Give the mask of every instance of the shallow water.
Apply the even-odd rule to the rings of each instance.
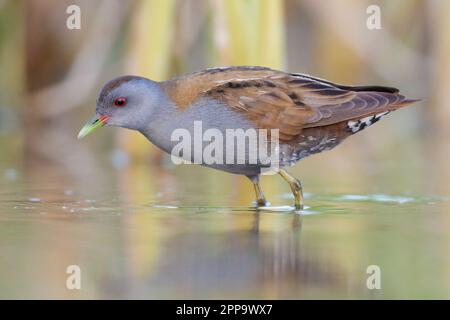
[[[124,171],[112,171],[102,176],[101,169],[96,178],[65,179],[54,174],[54,166],[40,166],[32,170],[2,166],[0,172],[0,298],[296,298],[450,298],[450,272],[449,245],[450,198],[436,195],[420,196],[412,194],[340,193],[333,189],[326,191],[311,185],[316,192],[305,192],[307,208],[297,212],[291,207],[292,197],[280,181],[271,176],[265,187],[276,185],[268,194],[273,206],[258,211],[251,207],[251,185],[243,179],[202,168],[166,169],[144,163],[134,165]],[[81,290],[67,290],[66,285],[66,267],[77,264],[81,269]],[[378,265],[381,271],[381,290],[369,290],[366,285],[369,265]]]

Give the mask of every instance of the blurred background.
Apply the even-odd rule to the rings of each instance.
[[[349,0],[96,0],[28,0],[18,1],[0,0],[0,298],[381,298],[450,298],[449,226],[450,168],[450,106],[450,1],[440,0],[363,1]],[[191,165],[174,167],[168,158],[137,133],[116,128],[105,128],[82,142],[75,139],[80,128],[94,112],[96,96],[105,81],[122,74],[135,74],[158,80],[209,67],[230,65],[256,65],[309,74],[344,84],[374,84],[398,87],[406,96],[424,101],[389,115],[379,123],[348,140],[332,151],[307,158],[289,171],[303,180],[309,208],[304,215],[281,212],[260,212],[249,209],[254,197],[253,188],[245,178]],[[276,207],[292,203],[287,186],[277,177],[266,177],[261,183],[267,197]],[[366,266],[377,263],[386,277],[384,290],[374,292],[365,288]],[[65,267],[71,264],[79,264],[85,275],[82,291],[65,289]],[[369,30],[366,25],[368,5],[376,4],[381,8],[381,29]],[[81,29],[67,29],[67,7],[74,4],[81,8]]]

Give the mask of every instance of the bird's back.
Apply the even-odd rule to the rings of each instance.
[[[321,79],[302,74],[284,72],[262,67],[250,67],[244,66],[207,69],[162,83],[162,87],[182,113],[198,101],[207,99],[216,102],[237,113],[252,124],[255,129],[279,129],[281,165],[289,165],[309,155],[333,148],[349,136],[360,131],[376,122],[388,113],[417,101],[405,98],[396,88],[377,86],[356,86],[340,85]]]

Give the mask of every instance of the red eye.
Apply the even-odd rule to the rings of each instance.
[[[114,104],[117,107],[123,107],[125,106],[127,102],[126,98],[122,97],[118,97],[120,98],[115,99]]]

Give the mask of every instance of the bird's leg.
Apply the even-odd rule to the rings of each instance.
[[[252,181],[256,195],[256,203],[258,207],[265,206],[267,205],[267,202],[265,198],[259,183],[259,175],[254,175],[256,176],[246,176]]]
[[[284,170],[280,168],[278,173],[279,173],[282,178],[289,184],[295,199],[295,207],[298,211],[303,209],[303,195],[301,181],[294,177]]]
[[[254,182],[254,187],[257,199],[256,200],[257,205],[260,206],[266,206],[267,202],[260,186],[259,181],[258,182]]]

